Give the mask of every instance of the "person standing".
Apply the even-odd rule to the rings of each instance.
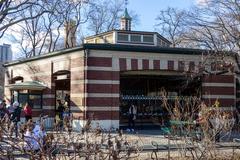
[[[63,113],[65,110],[65,109],[61,101],[62,100],[58,100],[58,112],[60,120],[63,120]]]
[[[11,115],[10,119],[12,122],[14,126],[15,130],[16,137],[18,137],[18,122],[20,121],[21,111],[21,107],[19,106],[19,102],[15,101],[13,104],[13,108],[14,110],[12,114]]]
[[[32,109],[28,102],[27,102],[24,107],[25,121],[28,122],[30,118],[31,120],[32,118]]]
[[[128,125],[130,130],[134,132],[135,127],[135,123],[137,111],[136,106],[132,104],[129,108],[129,110],[128,114],[129,112],[128,117],[129,115],[128,119],[129,117]]]

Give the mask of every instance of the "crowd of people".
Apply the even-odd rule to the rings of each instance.
[[[34,123],[32,120],[32,107],[31,107],[29,102],[28,102],[23,106],[23,110],[22,108],[19,103],[19,102],[16,101],[11,104],[12,103],[7,103],[5,102],[7,101],[4,100],[0,101],[0,120],[1,124],[5,124],[3,123],[6,122],[8,131],[9,131],[9,136],[11,137],[15,132],[16,137],[17,137],[21,136],[17,134],[22,133],[22,138],[24,139],[25,143],[25,144],[24,148],[27,150],[31,150],[36,151],[40,149],[41,145],[43,145],[46,134],[46,132],[44,129],[43,125],[41,125],[40,121],[38,121]],[[25,117],[25,123],[21,125],[20,124],[22,110]]]

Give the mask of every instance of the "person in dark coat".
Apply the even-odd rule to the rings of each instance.
[[[14,111],[13,112],[10,116],[10,120],[11,120],[14,126],[15,130],[16,137],[18,137],[18,122],[20,122],[21,111],[21,107],[19,106],[19,102],[15,101],[12,106],[13,106]]]
[[[56,101],[58,102],[58,111],[57,109],[59,116],[60,120],[63,120],[63,113],[65,110],[65,109],[61,101],[60,100]]]
[[[131,105],[129,108],[128,117],[128,126],[130,131],[134,131],[135,127],[135,123],[137,111],[137,109],[135,105]]]

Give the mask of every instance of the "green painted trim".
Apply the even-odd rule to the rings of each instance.
[[[129,14],[127,10],[127,8],[125,8],[124,15],[120,18],[131,20],[132,19]]]

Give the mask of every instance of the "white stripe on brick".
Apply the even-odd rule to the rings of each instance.
[[[154,69],[153,63],[153,59],[150,59],[149,62],[149,69]]]
[[[55,108],[55,106],[43,106],[43,109],[54,110]]]
[[[143,63],[142,59],[138,59],[138,70],[142,70],[143,68],[143,64],[141,63]]]
[[[88,93],[87,92],[86,97],[100,97],[104,98],[113,97],[119,97],[119,93]],[[76,92],[75,94],[71,94],[71,97],[78,98],[83,98],[84,97],[84,93],[79,93],[77,94]]]
[[[127,58],[129,59],[126,60],[127,70],[131,70],[131,59]]]
[[[202,98],[209,99],[218,99],[216,98],[221,99],[235,99],[235,96],[233,95],[202,95]]]
[[[116,80],[85,80],[85,83],[88,84],[120,84],[120,81]],[[84,84],[84,80],[73,80],[72,79],[71,84]]]
[[[83,67],[75,67],[71,69],[72,72],[83,71],[84,68],[85,72],[87,70],[102,71],[119,71],[119,68],[118,70],[115,66],[115,68],[109,67],[101,67],[91,66],[85,67],[81,66]]]
[[[102,106],[98,107],[100,106],[96,107],[88,106],[87,109],[89,111],[119,111],[119,107],[103,107]]]
[[[115,71],[120,71],[119,62],[119,58],[115,57],[113,57],[112,60],[112,70]]]
[[[113,71],[112,67],[97,67],[93,66],[95,67],[91,66],[88,66],[87,70],[91,70],[102,71]],[[86,71],[86,68],[85,69]]]
[[[184,61],[184,65],[185,63],[184,67],[184,71],[188,71],[189,69],[189,61]]]
[[[87,97],[107,97],[105,98],[110,97],[119,97],[119,93],[108,93],[110,94],[106,93],[88,93]]]
[[[161,60],[160,63],[160,69],[166,70],[167,68],[168,70],[168,61],[166,60]]]
[[[87,83],[90,84],[120,84],[120,81],[118,80],[87,80]]]
[[[174,70],[178,70],[178,61],[174,60]]]
[[[55,95],[53,94],[43,94],[43,98],[55,98]]]
[[[89,111],[119,111],[119,107],[113,107],[99,106],[87,106],[86,110]],[[71,111],[85,111],[85,107],[83,106],[80,106],[76,107],[71,107]]]
[[[202,83],[202,86],[213,87],[233,87],[236,85],[232,83]]]

